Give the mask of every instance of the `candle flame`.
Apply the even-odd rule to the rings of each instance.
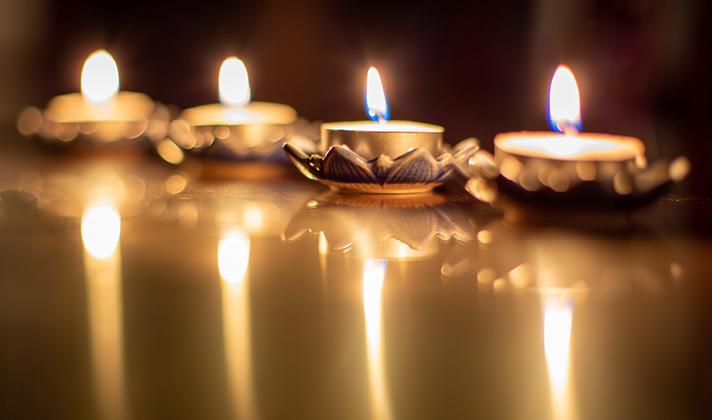
[[[120,237],[121,225],[121,219],[116,209],[109,203],[97,203],[91,207],[83,214],[81,224],[81,231],[82,241],[87,252],[93,257],[100,260],[106,259],[112,256],[116,249]]]
[[[569,131],[580,131],[582,127],[580,109],[580,96],[578,86],[573,73],[569,67],[561,64],[557,69],[552,79],[550,88],[549,99],[549,120],[551,128],[555,131],[563,133]]]
[[[250,102],[251,98],[251,92],[247,70],[243,62],[236,57],[232,56],[225,59],[222,64],[219,71],[219,95],[221,103],[232,106],[243,106]]]
[[[370,67],[367,74],[366,107],[367,115],[371,120],[383,122],[389,120],[389,110],[383,86],[378,70],[374,67]]]
[[[112,56],[105,50],[97,50],[90,55],[84,63],[81,75],[81,91],[84,97],[93,102],[104,102],[116,95],[119,89],[119,76],[117,64]]]

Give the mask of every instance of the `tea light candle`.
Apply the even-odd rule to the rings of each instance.
[[[321,147],[324,152],[331,146],[340,145],[346,146],[367,160],[375,159],[383,154],[392,158],[398,157],[415,148],[424,148],[434,156],[438,156],[441,151],[444,128],[436,125],[410,121],[389,121],[389,110],[379,72],[372,66],[368,71],[367,77],[366,110],[370,120],[362,121],[336,122],[321,124]]]
[[[98,50],[89,55],[82,68],[81,79],[81,91],[57,96],[50,99],[44,112],[32,107],[24,110],[18,120],[18,128],[22,134],[29,135],[38,134],[44,138],[68,142],[73,140],[81,134],[90,139],[105,143],[126,139],[136,138],[151,130],[156,131],[157,127],[150,126],[159,109],[150,98],[142,93],[119,91],[119,70],[113,57],[106,50]]]
[[[135,122],[147,119],[153,109],[153,101],[146,95],[134,92],[119,92],[119,74],[117,65],[113,57],[106,50],[99,50],[92,53],[86,60],[83,66],[81,76],[81,92],[56,96],[49,101],[47,111],[54,121],[60,123],[67,123],[74,122],[78,123],[121,122]]]
[[[504,177],[531,191],[546,185],[555,191],[565,191],[578,181],[590,181],[600,178],[611,178],[617,192],[623,194],[630,191],[631,185],[624,172],[645,168],[645,149],[641,140],[637,138],[597,133],[581,133],[580,98],[578,87],[574,75],[568,67],[562,65],[557,68],[552,80],[550,90],[549,116],[550,124],[555,133],[539,132],[525,132],[503,133],[496,136],[494,140],[495,150],[495,161]]]
[[[283,138],[285,134],[285,127],[295,122],[297,115],[296,111],[288,105],[266,102],[251,101],[251,92],[247,70],[243,62],[236,57],[227,57],[220,66],[218,85],[220,103],[216,103],[188,108],[181,114],[180,119],[184,121],[193,129],[207,136],[207,143],[211,143],[216,138],[225,142],[232,142],[237,147],[255,147],[268,143],[273,143]],[[180,145],[188,149],[206,145],[197,138],[189,142],[181,141]]]

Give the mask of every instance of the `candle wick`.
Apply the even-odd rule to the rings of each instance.
[[[577,129],[575,124],[569,121],[562,121],[558,123],[557,122],[557,126],[559,130],[559,131],[565,135],[577,135],[578,133],[578,129]]]

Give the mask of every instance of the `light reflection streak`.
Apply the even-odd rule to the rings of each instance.
[[[392,419],[392,414],[386,381],[382,335],[383,320],[382,315],[382,296],[387,262],[381,259],[368,259],[365,264],[363,276],[363,304],[365,324],[369,380],[372,415],[374,419],[387,420]]]
[[[247,270],[249,265],[250,251],[250,239],[242,230],[230,230],[222,237],[219,243],[217,253],[218,267],[222,282],[222,307],[224,351],[226,366],[228,385],[230,391],[233,413],[243,419],[257,419],[252,378],[252,363],[249,292]]]
[[[322,296],[326,302],[327,295],[326,297],[328,283],[327,282],[327,262],[329,251],[329,245],[325,235],[323,232],[320,232],[318,238],[318,247],[319,263],[321,284]]]
[[[109,202],[100,202],[88,208],[82,216],[81,233],[84,252],[84,264],[87,287],[87,299],[90,341],[93,373],[101,418],[118,420],[126,418],[125,405],[122,306],[120,241],[121,221],[118,211]]]
[[[571,375],[570,366],[571,335],[573,322],[573,308],[571,303],[565,298],[557,296],[548,298],[544,304],[544,348],[549,377],[553,415],[554,420],[571,420],[576,418],[576,412],[574,408],[574,399],[570,379]]]

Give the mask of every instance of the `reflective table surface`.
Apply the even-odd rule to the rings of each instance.
[[[6,152],[0,162],[0,415],[8,419],[556,419],[645,419],[710,418],[712,414],[712,285],[712,242],[680,220],[683,199],[666,199],[642,214],[627,217],[624,229],[594,229],[517,223],[457,190],[420,197],[339,196],[296,177],[263,181],[204,181],[147,157],[72,157]],[[701,214],[709,214],[710,204],[700,199]]]

